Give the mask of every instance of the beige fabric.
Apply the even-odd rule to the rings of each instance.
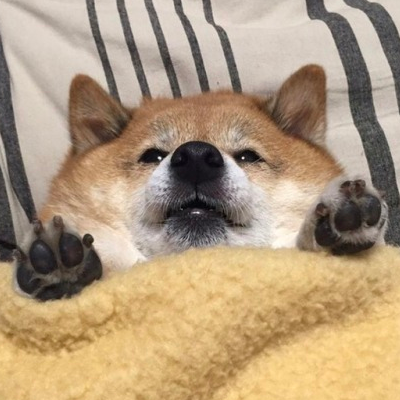
[[[164,400],[396,400],[400,391],[400,252],[393,248],[378,248],[355,257],[336,257],[293,250],[216,249],[197,250],[147,263],[88,287],[76,298],[40,304],[17,296],[11,289],[11,267],[0,264],[0,290],[2,294],[0,305],[0,400],[131,400],[135,399]]]

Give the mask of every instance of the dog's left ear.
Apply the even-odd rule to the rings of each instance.
[[[272,118],[281,129],[286,133],[300,137],[312,143],[319,145],[324,145],[325,141],[326,119],[326,79],[324,71],[319,65],[306,65],[289,77],[283,84],[279,90],[267,103],[267,109]]]
[[[89,77],[85,75],[77,75],[73,80],[70,88],[69,111],[69,120],[71,137],[73,149],[73,154],[80,154],[91,148],[114,139],[120,135],[130,120],[131,118],[131,112],[123,106],[115,99],[108,94],[99,84]]]

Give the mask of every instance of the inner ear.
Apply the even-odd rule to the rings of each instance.
[[[313,65],[306,65],[289,77],[283,84],[276,94],[268,101],[267,106],[269,113],[278,126],[286,133],[300,137],[313,143],[319,145],[324,145],[325,141],[326,119],[326,79],[324,71],[321,66]]]
[[[131,112],[123,106],[116,100],[103,90],[94,80],[87,76],[83,75],[78,75],[73,80],[70,88],[69,111],[69,120],[71,136],[74,154],[79,154],[93,147],[114,139],[118,137],[131,119]]]

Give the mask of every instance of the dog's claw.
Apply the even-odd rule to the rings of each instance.
[[[41,221],[37,219],[36,219],[32,221],[33,227],[33,229],[35,234],[38,236],[44,231],[44,229]]]
[[[346,181],[342,183],[340,187],[340,191],[347,197],[350,198],[353,194],[357,197],[361,197],[364,193],[366,186],[366,182],[361,179],[357,179],[359,180],[351,181]]]
[[[94,241],[94,240],[93,236],[89,234],[85,234],[82,240],[83,244],[88,248],[90,248],[92,245]]]
[[[63,229],[64,227],[64,223],[62,217],[57,215],[53,217],[53,223],[54,227],[58,228],[59,229]]]
[[[18,262],[23,262],[21,261],[26,260],[27,257],[21,249],[18,248],[13,250],[12,255],[13,259],[14,259]]]
[[[354,190],[356,197],[360,197],[364,194],[366,186],[366,182],[363,180],[359,179],[359,180],[354,181]]]
[[[325,204],[321,203],[319,203],[316,207],[315,211],[318,216],[323,217],[327,216],[329,213],[329,209]]]

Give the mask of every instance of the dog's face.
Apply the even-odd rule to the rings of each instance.
[[[80,76],[75,79],[71,87],[70,118],[73,148],[61,172],[54,182],[50,202],[59,203],[80,215],[109,225],[122,234],[128,234],[136,247],[146,256],[171,253],[189,248],[217,245],[245,245],[292,246],[307,209],[328,181],[341,173],[340,168],[323,148],[325,125],[325,79],[323,71],[315,66],[307,66],[290,77],[275,96],[265,99],[228,92],[207,93],[193,97],[174,100],[163,99],[145,100],[138,109],[127,110],[112,99],[90,78]]]

